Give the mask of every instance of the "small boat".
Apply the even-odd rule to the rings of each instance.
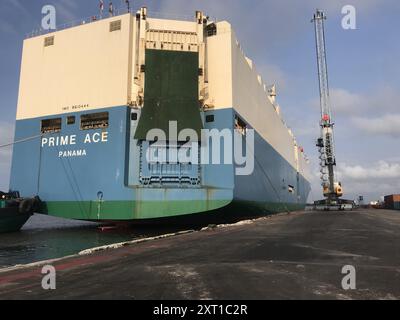
[[[16,232],[20,230],[25,224],[28,220],[39,207],[40,203],[40,199],[38,197],[32,198],[21,198],[18,192],[14,192],[6,193],[0,192],[0,233],[7,233]]]

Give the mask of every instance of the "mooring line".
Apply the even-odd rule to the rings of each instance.
[[[37,138],[41,137],[45,134],[42,134],[38,135],[26,138],[9,143],[2,145],[0,145],[0,148],[4,148],[6,147],[13,146],[13,145],[25,142],[36,139]]]

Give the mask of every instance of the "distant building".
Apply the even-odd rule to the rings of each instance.
[[[385,196],[384,200],[386,209],[396,210],[400,210],[400,194],[393,194],[395,195],[391,195]]]

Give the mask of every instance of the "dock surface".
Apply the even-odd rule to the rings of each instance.
[[[41,268],[37,266],[7,271],[0,271],[0,299],[195,299],[400,299],[400,212],[381,210],[360,210],[351,212],[300,212],[287,215],[279,215],[257,220],[253,222],[218,228],[140,243],[118,249],[103,251],[89,255],[66,258],[53,264],[57,271],[57,290],[43,291],[41,284],[42,279]],[[354,266],[356,273],[356,290],[346,290],[342,289],[342,268],[346,265]]]

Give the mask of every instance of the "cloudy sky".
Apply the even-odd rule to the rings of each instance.
[[[354,199],[359,195],[365,195],[369,200],[378,199],[385,194],[400,193],[400,62],[400,44],[398,33],[400,26],[400,2],[395,0],[259,0],[248,1],[240,0],[160,0],[156,1],[134,1],[135,9],[145,4],[150,11],[183,15],[193,15],[195,10],[201,10],[214,19],[231,21],[247,55],[253,59],[260,73],[267,83],[276,83],[278,87],[278,98],[286,121],[293,130],[312,161],[314,170],[312,199],[321,198],[317,154],[314,141],[319,133],[319,100],[313,27],[310,21],[315,8],[324,9],[328,17],[326,28],[331,97],[335,117],[338,169],[339,177],[347,191],[346,198]],[[53,4],[57,10],[57,25],[97,14],[98,10],[98,0],[0,0],[0,145],[12,141],[17,99],[22,42],[26,34],[39,27],[42,19],[41,11],[42,5]],[[0,148],[0,189],[8,189],[11,148]],[[357,30],[344,30],[341,26],[342,15],[341,10],[344,5],[353,5],[357,11]],[[121,6],[124,0],[114,0],[114,6]]]

